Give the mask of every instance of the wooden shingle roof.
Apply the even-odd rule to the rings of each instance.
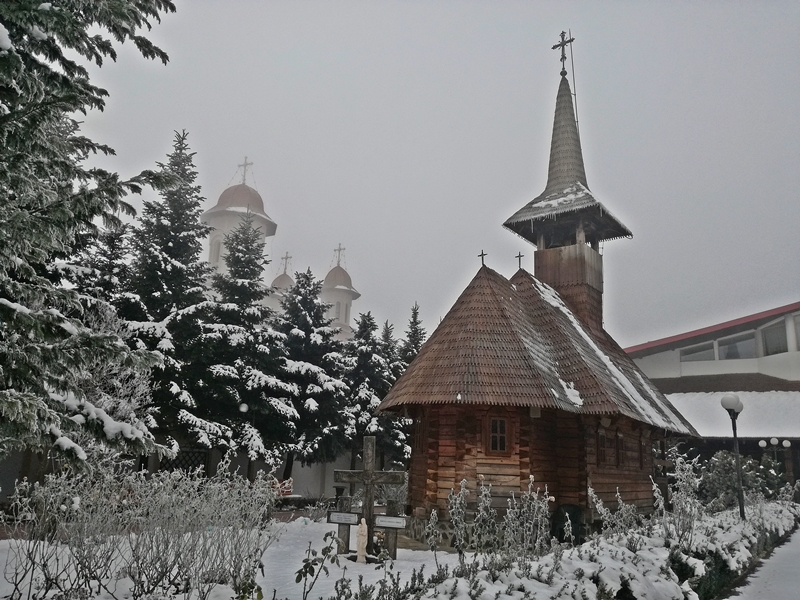
[[[660,428],[696,436],[695,431],[646,378],[620,347],[604,332],[595,335],[582,325],[553,289],[537,280],[528,272],[520,270],[509,280],[484,265],[479,271],[381,404],[377,410],[396,409],[404,405],[439,404],[522,406],[559,409],[577,413],[598,414],[622,414]]]

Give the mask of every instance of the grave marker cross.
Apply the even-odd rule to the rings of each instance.
[[[374,528],[374,510],[375,486],[380,484],[389,485],[403,485],[405,481],[405,473],[400,471],[375,471],[375,436],[364,436],[363,457],[363,471],[349,470],[334,470],[334,483],[362,483],[364,488],[364,494],[362,514],[368,524],[368,537],[367,554],[374,554],[373,542]]]

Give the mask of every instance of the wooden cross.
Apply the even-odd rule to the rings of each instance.
[[[562,68],[561,75],[564,76],[567,74],[565,67],[566,55],[565,49],[567,45],[572,43],[575,39],[574,37],[570,37],[570,39],[566,39],[567,32],[562,31],[560,35],[561,41],[552,47],[552,49],[561,49],[561,56],[560,60],[562,63]]]
[[[518,259],[518,268],[521,269],[521,260],[524,256],[520,251],[517,256],[516,254],[516,258]]]
[[[347,470],[334,470],[334,483],[363,483],[364,493],[362,511],[362,515],[368,524],[367,554],[374,554],[373,540],[374,532],[374,512],[375,486],[382,484],[387,485],[403,485],[405,481],[405,473],[400,471],[375,471],[375,436],[364,436],[363,457],[363,471]]]
[[[481,258],[482,266],[486,266],[485,265],[484,257],[488,255],[482,250],[480,254],[478,256]]]
[[[243,164],[236,165],[243,168],[242,184],[246,184],[246,178],[247,170],[248,166],[252,166],[253,164],[252,162],[248,162],[247,158],[245,155],[244,162]]]
[[[288,262],[292,257],[286,252],[284,256],[280,258],[284,263],[284,269],[283,273],[286,274],[287,272],[288,266]]]
[[[337,255],[337,266],[340,266],[342,252],[346,250],[346,249],[341,247],[341,243],[339,243],[337,249],[334,249],[334,251]]]

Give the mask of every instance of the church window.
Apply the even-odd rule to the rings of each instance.
[[[345,306],[345,323],[349,323],[350,317],[350,306],[351,305],[347,304]]]
[[[621,467],[625,465],[625,440],[622,434],[618,433],[616,437],[616,466]]]
[[[509,444],[508,435],[508,423],[507,419],[499,418],[490,418],[490,452],[504,453],[508,451]]]
[[[597,438],[597,464],[601,465],[606,463],[606,435],[604,431],[598,431]]]
[[[719,358],[721,360],[752,358],[756,358],[755,333],[753,332],[746,333],[724,339],[718,340]]]
[[[680,352],[680,362],[707,361],[711,361],[715,360],[714,345],[712,341],[689,348],[681,349]]]
[[[211,248],[211,265],[217,265],[220,259],[221,245],[221,239],[216,239],[212,241]]]
[[[339,320],[341,316],[341,302],[337,301],[335,305],[335,320]]]
[[[762,334],[764,349],[765,356],[788,352],[788,347],[785,322],[781,321],[763,329]]]

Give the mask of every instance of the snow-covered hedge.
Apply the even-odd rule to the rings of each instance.
[[[272,514],[279,487],[273,478],[260,474],[254,482],[233,474],[222,464],[216,476],[207,478],[196,472],[123,473],[73,474],[65,473],[49,476],[42,484],[18,483],[5,525],[10,537],[5,575],[12,600],[23,598],[87,598],[98,596],[133,599],[178,596],[205,599],[219,585],[229,586],[239,598],[250,597],[257,589],[256,577],[263,552],[278,533]]]

